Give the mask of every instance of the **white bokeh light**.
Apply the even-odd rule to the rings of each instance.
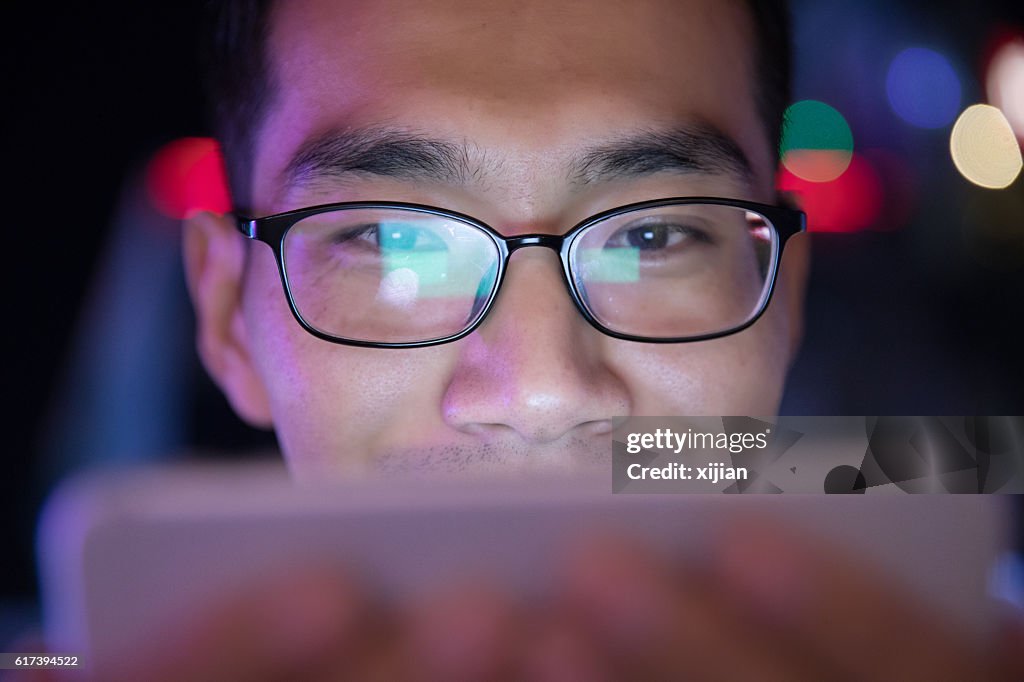
[[[979,186],[991,189],[1004,189],[1016,180],[1024,164],[1020,149],[1007,119],[999,109],[990,105],[978,104],[967,108],[960,116],[953,128],[950,141],[951,154],[956,167],[966,179]]]

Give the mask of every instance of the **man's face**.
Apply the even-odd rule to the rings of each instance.
[[[406,201],[442,207],[477,217],[507,236],[526,233],[561,234],[589,215],[632,202],[676,196],[719,196],[773,203],[773,151],[756,105],[752,26],[743,3],[714,0],[645,0],[574,3],[483,0],[297,0],[281,4],[273,16],[269,53],[276,92],[255,142],[251,214],[264,215],[323,203],[366,200]],[[662,345],[613,340],[591,327],[574,307],[553,251],[534,247],[515,252],[495,306],[479,328],[458,342],[418,349],[369,349],[330,344],[302,330],[290,314],[271,249],[233,234],[230,249],[250,248],[240,285],[240,303],[218,340],[201,339],[201,345],[234,344],[233,360],[213,363],[213,372],[244,417],[274,426],[291,468],[303,479],[357,468],[555,468],[608,459],[610,422],[615,415],[767,415],[776,413],[798,329],[804,265],[799,242],[788,247],[773,303],[765,315],[747,331],[711,341]],[[295,180],[286,172],[299,152],[314,144],[371,130],[429,137],[463,147],[471,172],[456,180],[413,173],[323,173]],[[581,182],[568,170],[597,145],[683,129],[703,134],[712,129],[733,141],[746,158],[750,173],[698,172],[668,167]]]

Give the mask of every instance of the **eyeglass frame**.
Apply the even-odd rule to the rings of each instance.
[[[536,246],[548,248],[559,254],[563,278],[575,306],[589,324],[603,334],[626,341],[661,344],[698,342],[732,335],[750,327],[762,316],[772,298],[785,245],[791,237],[806,230],[806,214],[795,208],[717,197],[672,197],[622,205],[585,218],[561,235],[535,233],[506,237],[479,219],[454,211],[424,204],[386,201],[364,201],[323,204],[256,218],[236,215],[236,227],[245,237],[268,244],[274,253],[282,283],[292,315],[303,329],[317,338],[336,344],[373,348],[417,348],[435,346],[456,341],[474,332],[489,314],[501,289],[511,255],[521,248]],[[472,324],[456,334],[432,340],[411,342],[371,342],[331,335],[314,327],[303,318],[294,299],[288,279],[284,253],[284,240],[289,230],[300,221],[315,215],[350,209],[404,209],[466,223],[482,231],[492,240],[499,252],[498,269],[489,299]],[[720,331],[685,337],[657,338],[625,334],[605,327],[590,312],[574,279],[569,261],[569,251],[577,236],[589,227],[612,217],[649,209],[673,205],[695,205],[699,204],[733,207],[759,214],[766,218],[779,241],[770,270],[771,276],[757,310],[743,323]]]

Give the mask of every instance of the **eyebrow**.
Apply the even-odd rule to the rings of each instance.
[[[367,175],[407,180],[431,180],[454,184],[467,184],[482,172],[480,166],[470,161],[471,152],[467,145],[428,137],[401,130],[371,128],[329,132],[309,141],[300,148],[284,170],[285,185],[291,187],[308,185],[327,180],[341,180],[350,175]]]
[[[470,143],[438,139],[401,129],[364,128],[331,131],[309,141],[298,150],[284,170],[285,185],[289,188],[314,185],[324,181],[343,180],[354,175],[366,175],[410,181],[428,181],[462,185],[480,181],[500,168],[500,162]],[[638,178],[663,172],[690,174],[730,175],[747,182],[751,177],[751,164],[738,144],[713,126],[700,124],[669,129],[630,131],[579,151],[568,162],[567,179],[574,184],[585,185],[621,179]]]
[[[570,177],[579,185],[625,178],[635,178],[667,171],[690,174],[729,175],[748,182],[752,174],[752,167],[746,155],[735,141],[708,123],[665,130],[643,130],[626,134],[588,149],[571,164]]]

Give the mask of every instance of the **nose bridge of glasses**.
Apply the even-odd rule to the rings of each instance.
[[[558,254],[563,246],[564,237],[560,236],[544,234],[527,234],[503,239],[510,254],[522,248],[533,246],[538,246],[552,249]]]

